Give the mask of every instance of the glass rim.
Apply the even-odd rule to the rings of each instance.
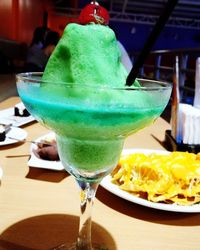
[[[61,82],[57,81],[56,84],[63,85],[64,85],[67,87],[73,87],[82,88],[84,87],[94,89],[100,89],[104,90],[108,89],[113,90],[128,90],[126,91],[135,90],[145,90],[143,91],[158,90],[170,89],[172,88],[172,84],[168,82],[151,79],[141,78],[136,78],[139,82],[142,81],[150,84],[153,83],[158,84],[158,86],[144,86],[138,87],[128,86],[124,85],[124,89],[123,87],[118,87],[106,85],[83,84]],[[56,82],[55,81],[52,83],[51,81],[45,80],[40,80],[32,78],[33,76],[38,77],[42,77],[43,73],[44,72],[22,72],[24,73],[20,73],[16,74],[17,81],[18,80],[28,81],[34,83],[39,83],[43,82],[44,83],[54,84]]]

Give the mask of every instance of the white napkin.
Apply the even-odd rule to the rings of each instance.
[[[195,107],[200,109],[200,56],[198,59],[197,57],[196,64],[195,79],[195,90],[194,101],[194,105]]]
[[[192,105],[180,103],[179,108],[179,123],[178,125],[180,130],[180,134],[182,139],[182,143],[192,145],[190,144],[196,145],[200,145],[200,109],[197,108],[192,106]]]

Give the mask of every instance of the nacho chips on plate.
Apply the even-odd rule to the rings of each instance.
[[[112,173],[112,182],[118,185],[121,189],[140,197],[155,202],[174,203],[178,205],[191,205],[200,202],[200,153],[196,154],[185,152],[174,152],[164,155],[153,153],[146,155],[143,153],[134,153],[121,156],[121,158],[118,165]]]

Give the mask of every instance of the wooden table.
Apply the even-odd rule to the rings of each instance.
[[[60,243],[75,240],[78,229],[79,203],[79,197],[75,183],[73,178],[63,171],[59,172],[28,167],[27,163],[29,156],[30,143],[26,142],[21,144],[16,144],[0,148],[0,165],[2,166],[4,173],[0,190],[0,250],[43,250],[50,249]],[[126,201],[114,195],[100,187],[98,190],[93,213],[93,237],[96,242],[101,241],[108,245],[110,250],[175,250],[200,250],[200,213],[192,214],[171,212],[158,210],[145,207]],[[126,140],[125,147],[164,149],[161,143],[164,139],[165,130],[170,128],[169,124],[162,119],[160,117],[153,125],[145,129],[130,137]],[[28,132],[28,139],[33,140],[49,131],[37,123],[33,123],[23,128]],[[0,109],[11,107],[20,100],[16,97],[8,99],[0,104]],[[17,155],[23,155],[18,158]]]

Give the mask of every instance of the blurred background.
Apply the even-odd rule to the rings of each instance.
[[[0,0],[0,38],[16,41],[29,44],[31,40],[33,31],[38,26],[45,25],[61,33],[68,22],[76,22],[81,8],[90,2],[86,0]],[[165,5],[166,0],[99,0],[98,2],[109,10],[111,18],[110,25],[112,27],[117,31],[118,37],[124,45],[128,52],[139,51],[142,47],[144,42]],[[199,47],[200,43],[200,0],[180,0],[174,11],[168,23],[159,38],[154,48],[155,50],[160,49],[168,49],[192,47]]]
[[[58,32],[61,36],[66,25],[71,22],[78,22],[78,16],[82,7],[91,2],[86,0],[0,0],[0,75],[1,73],[0,83],[1,89],[9,84],[3,75],[21,72],[24,70],[24,65],[27,55],[27,50],[30,44],[35,28],[39,26],[43,26]],[[195,61],[200,53],[200,0],[179,0],[179,1],[168,22],[158,39],[144,65],[140,72],[140,76],[148,78],[160,79],[164,79],[168,81],[173,81],[175,66],[175,57],[179,57],[179,72],[181,81],[179,86],[187,92],[186,96],[191,96],[194,88]],[[168,0],[99,0],[98,2],[108,10],[110,14],[110,26],[116,32],[118,39],[125,47],[133,63],[137,57],[154,25]]]

